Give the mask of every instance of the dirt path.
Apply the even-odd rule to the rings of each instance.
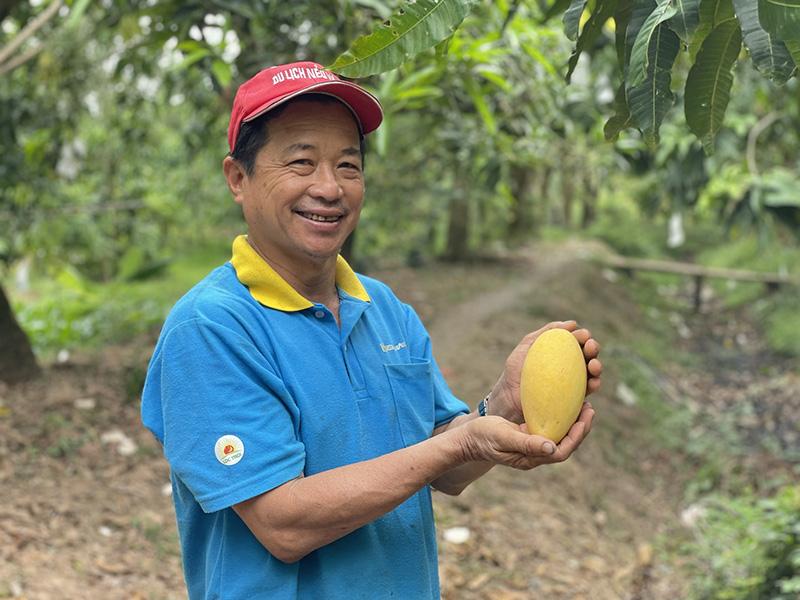
[[[447,599],[662,600],[685,597],[684,580],[662,553],[663,543],[681,529],[679,514],[684,507],[684,483],[691,474],[677,457],[645,436],[643,424],[650,417],[637,405],[616,397],[632,328],[643,327],[647,318],[620,285],[609,281],[585,258],[597,249],[589,244],[539,245],[534,250],[495,264],[433,265],[424,269],[375,273],[417,308],[430,330],[436,357],[455,393],[474,405],[494,383],[510,350],[525,333],[550,320],[573,318],[590,327],[602,344],[607,368],[603,390],[592,400],[599,411],[595,430],[577,455],[564,464],[523,473],[497,468],[456,498],[435,494],[443,596]],[[171,500],[165,491],[169,473],[157,445],[139,423],[138,396],[144,369],[154,341],[152,336],[97,355],[73,358],[68,365],[50,368],[42,381],[24,387],[0,389],[0,479],[4,501],[0,509],[0,597],[22,597],[32,600],[84,598],[165,600],[185,597]],[[663,375],[675,397],[721,398],[737,384],[754,408],[737,423],[760,423],[762,413],[786,431],[783,402],[763,411],[755,401],[767,379],[757,377],[764,364],[754,362],[746,385],[711,360],[707,368],[666,367]],[[685,352],[719,357],[727,342],[693,335],[685,340]],[[448,542],[450,529],[465,526],[471,535],[462,543]],[[797,374],[782,370],[782,386],[797,387]]]
[[[599,412],[597,430],[575,458],[560,466],[523,473],[498,467],[455,499],[437,494],[435,504],[439,526],[443,596],[454,599],[574,598],[578,599],[677,598],[681,587],[670,584],[668,567],[657,564],[654,554],[655,537],[676,525],[680,498],[673,495],[664,479],[670,475],[655,466],[660,457],[642,452],[642,464],[632,469],[627,458],[611,458],[618,427],[604,428],[604,424],[617,420],[619,425],[633,420],[619,405],[610,406],[606,391],[594,398]],[[435,354],[454,391],[473,405],[494,384],[507,354],[525,333],[548,321],[574,318],[591,327],[599,340],[607,339],[636,310],[625,297],[612,291],[604,298],[593,298],[592,287],[609,285],[580,258],[591,253],[592,245],[575,244],[540,248],[539,253],[518,257],[504,285],[482,284],[480,268],[438,266],[438,280],[471,289],[475,294],[455,304],[440,296],[431,302],[428,320]],[[448,542],[442,534],[455,526],[468,528],[471,538],[461,545]],[[647,468],[662,481],[648,481]],[[407,284],[400,276],[397,283],[401,293]],[[605,388],[614,389],[613,373]]]

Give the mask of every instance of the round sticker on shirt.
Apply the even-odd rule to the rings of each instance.
[[[236,464],[241,460],[244,454],[244,446],[242,441],[237,436],[231,435],[224,435],[217,440],[214,450],[217,460],[224,465],[229,466]]]

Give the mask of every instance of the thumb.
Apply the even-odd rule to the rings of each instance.
[[[524,437],[519,437],[519,442],[522,444],[521,453],[532,456],[548,456],[553,454],[556,449],[555,443],[548,439],[542,436],[529,434],[526,423],[519,424],[519,431]]]

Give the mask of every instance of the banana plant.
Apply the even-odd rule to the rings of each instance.
[[[649,144],[656,145],[661,124],[674,104],[673,75],[684,61],[690,66],[683,91],[686,123],[709,155],[713,153],[717,134],[723,125],[733,83],[735,65],[744,58],[743,46],[757,70],[778,86],[797,76],[800,69],[800,0],[540,0],[492,1],[509,15],[502,27],[516,16],[520,3],[540,12],[542,22],[561,15],[566,37],[576,44],[567,62],[565,76],[569,81],[582,55],[592,53],[606,37],[616,43],[621,83],[614,106],[615,114],[607,122],[606,133],[611,140],[626,128],[637,127]],[[477,0],[405,0],[388,19],[377,25],[373,32],[359,38],[331,64],[331,69],[347,77],[363,77],[390,70],[436,46],[442,49],[470,12],[479,4]],[[683,53],[687,61],[678,60]]]

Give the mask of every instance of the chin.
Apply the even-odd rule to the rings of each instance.
[[[324,261],[336,257],[340,253],[341,245],[334,248],[307,248],[305,252],[308,257],[318,261]]]

